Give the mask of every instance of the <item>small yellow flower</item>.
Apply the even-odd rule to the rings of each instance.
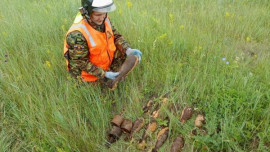
[[[180,67],[184,66],[183,65],[183,63],[179,62],[178,65]]]
[[[46,51],[47,54],[51,54],[51,52],[49,49],[47,50]]]
[[[57,152],[64,152],[66,151],[61,148],[57,147]]]
[[[185,28],[184,25],[181,25],[180,28],[182,30]]]
[[[7,34],[4,30],[4,32],[2,32],[3,36],[5,36],[6,38]]]
[[[120,14],[124,13],[123,12],[121,8],[118,10],[119,15]]]
[[[158,24],[160,23],[160,19],[159,19],[152,17],[151,19]]]
[[[250,37],[246,37],[246,41],[249,42],[251,41],[251,38]]]
[[[173,44],[173,41],[171,40],[169,40],[168,44],[171,45]]]
[[[228,12],[226,12],[225,15],[225,17],[230,17],[230,13]]]
[[[198,50],[201,50],[202,48],[202,46],[198,46]]]
[[[51,67],[51,63],[48,61],[46,61],[46,65],[50,68]]]
[[[174,15],[173,14],[169,14],[171,24],[172,23],[174,22]]]
[[[167,33],[165,33],[161,35],[157,38],[159,39],[163,39],[167,37]]]
[[[129,8],[133,6],[131,5],[133,5],[131,1],[127,1],[126,3]]]
[[[61,27],[64,32],[66,31],[65,25],[62,25]]]

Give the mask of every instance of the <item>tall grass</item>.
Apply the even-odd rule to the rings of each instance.
[[[142,114],[142,106],[153,96],[159,97],[175,89],[168,97],[170,104],[179,105],[181,109],[175,113],[166,108],[162,110],[170,117],[170,137],[160,151],[167,151],[174,137],[180,134],[187,140],[183,151],[268,151],[270,144],[270,104],[269,61],[270,39],[270,2],[266,0],[155,0],[115,0],[118,9],[109,15],[113,24],[124,36],[130,43],[132,47],[140,49],[143,53],[143,58],[141,63],[115,91],[102,90],[100,86],[84,85],[77,87],[76,82],[70,79],[66,69],[62,52],[65,33],[71,25],[80,5],[80,0],[50,0],[46,1],[28,0],[21,1],[15,0],[1,0],[0,5],[0,151],[136,151],[136,144],[121,140],[112,145],[111,149],[106,149],[104,145],[107,133],[110,128],[110,121],[113,115],[123,112],[126,117],[134,120]],[[184,125],[180,124],[178,118],[183,107],[191,104],[205,113],[207,122],[205,126],[208,131],[207,135],[191,136],[189,131],[193,128],[193,120]],[[160,102],[162,98],[155,98],[155,102]]]

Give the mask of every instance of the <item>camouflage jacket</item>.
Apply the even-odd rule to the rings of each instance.
[[[68,48],[68,53],[70,73],[72,77],[76,77],[80,76],[82,71],[85,71],[92,75],[94,75],[98,77],[99,78],[104,78],[105,74],[105,72],[102,68],[98,67],[90,62],[89,61],[89,51],[87,42],[82,33],[78,31],[74,31],[67,34],[66,41],[69,47]],[[114,36],[114,42],[117,50],[121,52],[125,53],[128,47],[129,48],[130,47],[128,43],[118,31],[112,25],[112,29]],[[89,20],[88,19],[89,24],[96,30],[103,32],[105,31],[105,26],[104,24],[100,25],[97,25]]]

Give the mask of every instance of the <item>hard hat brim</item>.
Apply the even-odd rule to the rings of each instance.
[[[116,10],[116,6],[113,2],[112,4],[102,7],[99,7],[93,8],[93,11],[104,13],[111,12]]]

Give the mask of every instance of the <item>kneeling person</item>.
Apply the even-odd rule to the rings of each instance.
[[[137,60],[131,59],[125,62],[136,62],[124,67],[132,68],[125,73],[127,73],[135,66],[138,60],[140,61],[142,53],[136,49],[131,49],[130,46],[120,33],[113,27],[108,17],[107,13],[115,10],[116,8],[112,0],[82,0],[82,7],[80,8],[80,12],[76,17],[73,24],[67,33],[65,41],[64,50],[64,55],[66,59],[69,71],[72,77],[80,78],[84,81],[89,82],[93,82],[102,81],[105,79],[109,79],[117,81],[112,83],[117,83],[120,79],[118,80],[114,79],[121,76],[121,72],[117,72],[122,65],[126,59],[126,57],[130,57],[135,56]],[[113,84],[108,87],[114,88],[117,87]]]

